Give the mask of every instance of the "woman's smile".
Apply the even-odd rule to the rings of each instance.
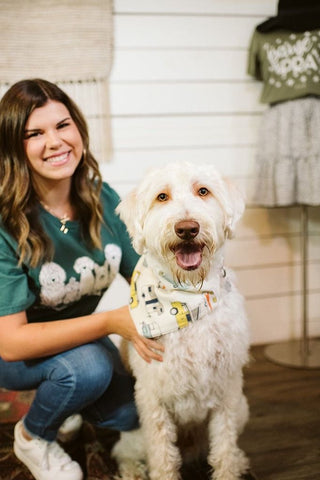
[[[53,155],[44,159],[45,162],[49,162],[51,164],[61,165],[65,164],[68,160],[70,156],[70,151],[59,154]]]

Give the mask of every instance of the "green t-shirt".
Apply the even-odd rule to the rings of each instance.
[[[102,226],[101,235],[103,248],[90,250],[81,237],[79,221],[67,221],[68,233],[60,232],[61,223],[58,219],[45,210],[41,208],[40,217],[44,229],[53,242],[55,249],[54,257],[51,262],[46,262],[35,268],[31,268],[25,263],[18,267],[17,246],[16,241],[0,226],[0,315],[6,315],[26,310],[28,322],[55,320],[90,314],[94,311],[102,295],[108,288],[118,272],[125,277],[130,277],[139,257],[132,247],[126,228],[115,212],[115,208],[119,202],[119,197],[111,187],[104,182],[101,197],[105,222]]]
[[[248,73],[264,83],[260,102],[269,104],[298,98],[309,95],[320,95],[320,31],[319,29],[308,32],[292,32],[285,30],[279,30],[266,33],[261,33],[256,30],[253,34],[249,51],[248,68]]]

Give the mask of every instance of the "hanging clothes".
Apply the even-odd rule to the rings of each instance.
[[[262,206],[285,206],[297,204],[316,205],[320,204],[320,167],[320,38],[320,6],[309,0],[279,0],[278,15],[259,25],[253,33],[249,50],[248,73],[264,83],[260,101],[271,106],[263,113],[261,124],[256,159],[256,175],[254,202]],[[298,18],[296,31],[289,30],[293,17]],[[305,25],[313,26],[313,30],[299,31]]]
[[[261,33],[256,30],[253,34],[249,50],[248,69],[248,73],[257,79],[263,82],[263,87],[260,99],[262,103],[272,104],[278,102],[289,100],[309,95],[320,95],[320,26],[319,29],[300,33],[294,33],[284,30],[279,30],[268,33]]]
[[[270,207],[277,206],[287,206],[297,204],[314,205],[320,205],[320,98],[314,97],[305,97],[276,104],[265,111],[262,119],[256,159],[256,175],[254,201],[258,205]]]

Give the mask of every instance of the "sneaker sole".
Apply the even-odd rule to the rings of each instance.
[[[13,447],[14,452],[16,456],[29,470],[35,478],[37,480],[58,480],[57,472],[53,473],[49,476],[48,475],[44,476],[39,470],[36,466],[29,464],[29,460],[20,449],[16,442],[14,442]],[[70,472],[59,472],[59,480],[83,480],[83,474],[80,469],[79,474],[74,475]]]

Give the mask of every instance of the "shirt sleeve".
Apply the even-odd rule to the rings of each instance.
[[[249,49],[248,58],[247,73],[252,76],[261,81],[262,79],[261,67],[260,63],[259,54],[259,35],[257,31],[254,31],[254,32],[252,36],[250,45]]]
[[[19,312],[25,310],[33,304],[35,300],[35,295],[29,287],[28,277],[24,267],[18,265],[18,259],[14,249],[1,234],[0,236],[0,315],[7,315]]]

